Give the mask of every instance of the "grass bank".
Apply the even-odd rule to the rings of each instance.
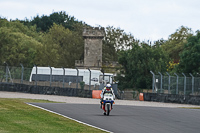
[[[69,133],[73,132],[90,133],[95,132],[99,133],[103,132],[103,131],[87,126],[60,116],[40,109],[28,105],[24,102],[43,102],[47,103],[52,101],[41,100],[23,99],[8,99],[0,98],[0,133]]]

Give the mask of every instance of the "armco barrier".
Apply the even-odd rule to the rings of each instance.
[[[154,93],[143,93],[144,102],[145,101],[153,101],[158,102],[173,103],[187,104],[200,105],[200,96],[186,95],[187,96],[182,95],[170,94]]]
[[[35,86],[31,85],[19,84],[16,83],[14,84],[0,83],[0,91],[4,91],[19,92],[29,93],[36,94],[42,94],[53,95],[70,96],[79,97],[92,98],[92,90],[85,90],[70,88],[51,87],[47,86]]]
[[[92,98],[99,99],[101,99],[100,95],[102,91],[100,90],[93,90],[92,93]]]

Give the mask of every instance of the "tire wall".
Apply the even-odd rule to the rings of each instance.
[[[187,104],[200,105],[200,96],[186,95],[185,96],[183,95],[170,94],[154,93],[143,93],[143,97],[144,101],[152,101],[159,102],[170,103],[174,103]]]

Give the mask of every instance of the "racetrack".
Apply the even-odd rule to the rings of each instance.
[[[137,106],[119,105],[115,105],[114,108],[109,116],[104,116],[102,111],[99,105],[95,104],[79,104],[57,103],[31,103],[38,106],[58,113],[89,124],[112,132],[119,133],[176,133],[180,133],[199,132],[200,130],[199,121],[200,123],[200,110],[196,109],[170,108],[158,107],[147,107]]]
[[[0,98],[17,98],[40,99],[61,102],[65,103],[33,103],[36,105],[64,115],[78,120],[109,131],[119,133],[123,132],[124,133],[169,133],[191,133],[195,132],[195,133],[200,131],[200,125],[199,127],[200,119],[200,109],[189,109],[177,108],[180,107],[200,107],[200,106],[196,105],[180,104],[169,103],[149,102],[144,101],[124,100],[115,100],[116,105],[114,105],[114,109],[111,112],[110,116],[104,116],[102,111],[100,107],[99,99],[73,97],[50,95],[33,94],[14,92],[10,92],[0,91]]]

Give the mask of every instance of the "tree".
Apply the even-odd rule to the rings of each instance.
[[[131,34],[129,35],[124,32],[124,30],[122,30],[119,28],[114,28],[113,26],[109,26],[107,27],[106,28],[106,32],[105,30],[106,34],[105,37],[103,41],[103,61],[117,61],[118,59],[118,52],[122,50],[127,49],[131,46],[131,44],[134,40],[133,36]]]
[[[150,46],[144,43],[140,44],[136,42],[132,44],[132,49],[124,50],[120,51],[119,56],[119,63],[122,65],[121,74],[125,76],[118,76],[119,82],[119,86],[121,89],[128,88],[137,88],[135,89],[143,88],[147,89],[151,87],[151,83],[152,75],[150,74],[150,70],[151,70],[155,72],[161,71],[160,72],[166,71],[166,67],[169,60],[168,55],[164,52],[160,46],[161,45]]]
[[[183,51],[180,55],[180,62],[178,68],[179,72],[190,73],[191,73],[195,74],[200,72],[200,32],[198,31],[197,30],[197,35],[193,35],[193,36],[189,38],[188,37],[187,44],[185,44]]]
[[[170,58],[176,63],[178,63],[180,59],[180,58],[179,54],[183,51],[184,45],[185,44],[187,43],[187,38],[191,36],[192,36],[192,30],[189,28],[182,26],[180,28],[176,30],[176,32],[170,35],[168,40],[167,41],[163,43],[162,48],[168,53]]]
[[[45,65],[49,65],[57,67],[62,67],[60,66],[67,67],[74,67],[75,63],[75,60],[79,60],[80,59],[82,54],[83,54],[83,46],[84,46],[83,42],[83,38],[77,32],[73,32],[68,29],[65,29],[62,25],[58,25],[54,23],[54,24],[44,36],[44,40],[42,50],[40,57],[41,57],[40,64]]]
[[[55,24],[65,26],[63,27],[67,28],[72,31],[80,31],[84,25],[87,25],[81,21],[76,20],[73,16],[70,16],[64,12],[60,11],[62,12],[55,12],[51,14],[49,15],[51,16],[42,15],[44,16],[39,17],[38,15],[31,20],[30,23],[32,25],[36,25],[37,27],[37,31],[40,31],[45,32],[49,30],[53,25],[55,22]],[[28,21],[20,21],[27,25],[28,25],[30,24],[26,22]]]
[[[22,63],[26,66],[32,67],[35,62],[37,62],[36,60],[37,52],[38,54],[38,50],[37,48],[41,45],[40,41],[39,43],[40,37],[37,33],[34,26],[29,28],[20,23],[19,21],[9,22],[8,21],[4,19],[0,19],[0,47],[1,47],[0,51],[1,55],[0,57],[0,61],[2,64],[5,60],[9,65],[13,66],[20,65],[18,64]]]

